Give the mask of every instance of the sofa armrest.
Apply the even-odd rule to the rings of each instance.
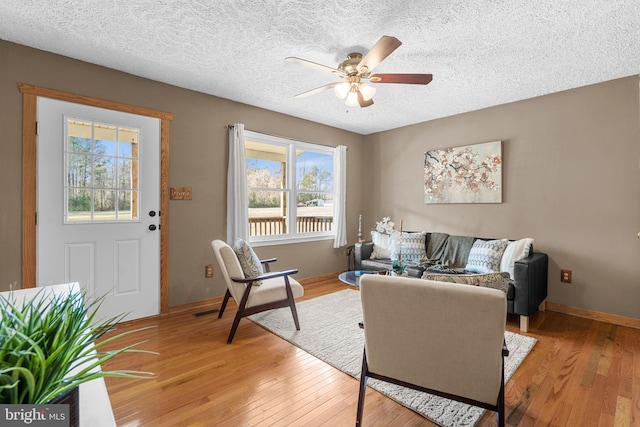
[[[514,280],[515,296],[514,301],[513,314],[528,316],[536,312],[539,305],[547,298],[548,272],[548,258],[547,254],[539,252],[534,252],[529,257],[519,260],[514,263]]]
[[[359,242],[355,244],[354,253],[354,270],[362,270],[362,260],[370,259],[370,257],[373,251],[373,241],[368,241],[366,242]]]

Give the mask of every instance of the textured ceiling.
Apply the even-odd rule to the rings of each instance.
[[[366,134],[636,74],[640,71],[640,0],[403,0],[355,1],[279,0],[1,0],[0,5],[0,38],[152,79],[360,133]],[[286,56],[296,56],[335,68],[351,52],[366,53],[383,34],[397,37],[404,44],[374,70],[379,73],[433,73],[433,82],[426,86],[378,84],[374,105],[367,108],[347,107],[330,90],[305,99],[293,99],[296,94],[338,80],[334,76],[283,61]]]

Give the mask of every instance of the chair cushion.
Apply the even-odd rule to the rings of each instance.
[[[247,300],[246,307],[252,307],[271,302],[283,300],[287,298],[284,278],[283,276],[270,279],[267,279],[262,282],[262,286],[252,289]],[[304,296],[304,290],[301,284],[291,277],[289,275],[289,281],[294,299]]]
[[[499,240],[491,240],[487,241],[483,240],[477,240],[474,242],[468,257],[465,270],[476,273],[485,273],[500,272],[500,265],[503,254],[509,242],[507,239],[501,239]]]
[[[372,240],[373,244],[373,250],[370,258],[381,259],[390,259],[393,248],[393,241],[391,235],[387,234],[380,233],[376,231],[371,231]]]
[[[233,248],[240,264],[245,278],[251,278],[258,277],[264,274],[263,268],[259,258],[248,243],[242,239],[237,239]],[[253,283],[253,286],[258,286],[262,284],[261,280]]]
[[[514,263],[519,260],[528,257],[531,246],[534,242],[534,238],[525,238],[516,241],[510,242],[506,248],[503,254],[500,265],[500,271],[508,271],[512,279],[514,278]]]
[[[400,246],[402,257],[402,261],[409,263],[417,263],[427,259],[425,242],[426,236],[426,232],[402,232],[401,239],[401,246]]]
[[[441,282],[454,283],[471,285],[496,289],[502,290],[507,295],[509,288],[509,276],[507,272],[480,274],[436,274],[425,272],[421,279]]]
[[[267,279],[262,281],[262,286],[256,288],[252,288],[247,301],[246,307],[254,307],[258,305],[265,304],[276,301],[281,301],[287,298],[287,291],[284,285],[284,277],[280,276],[272,279]],[[294,298],[299,298],[304,295],[304,289],[300,283],[289,275],[289,284]]]

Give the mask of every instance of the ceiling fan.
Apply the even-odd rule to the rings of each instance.
[[[330,73],[341,78],[344,81],[330,83],[296,95],[295,98],[302,98],[316,94],[329,89],[334,89],[334,93],[341,99],[346,99],[345,104],[351,106],[367,107],[373,104],[373,99],[376,89],[365,82],[376,83],[420,84],[425,85],[432,81],[432,74],[371,74],[372,70],[402,44],[397,38],[383,35],[370,51],[363,57],[361,53],[350,53],[345,60],[341,62],[337,68],[333,68],[295,57],[284,58],[287,62],[299,64],[320,71]]]

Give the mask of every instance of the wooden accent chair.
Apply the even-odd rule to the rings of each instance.
[[[498,412],[498,426],[505,426],[504,394],[504,356],[509,356],[504,341],[507,306],[505,293],[499,290],[462,284],[445,283],[419,279],[365,274],[360,280],[365,346],[362,366],[356,424],[361,426],[367,379],[374,378]]]
[[[218,315],[221,319],[230,297],[236,301],[238,308],[227,342],[231,343],[241,319],[250,315],[275,308],[290,307],[295,325],[298,331],[300,328],[294,299],[304,295],[304,288],[295,280],[289,276],[298,273],[297,269],[275,272],[270,271],[270,263],[275,262],[276,258],[260,260],[266,273],[256,278],[245,278],[239,261],[233,249],[226,242],[219,240],[213,240],[211,244],[227,286],[223,302]],[[262,282],[258,287],[255,282]]]

